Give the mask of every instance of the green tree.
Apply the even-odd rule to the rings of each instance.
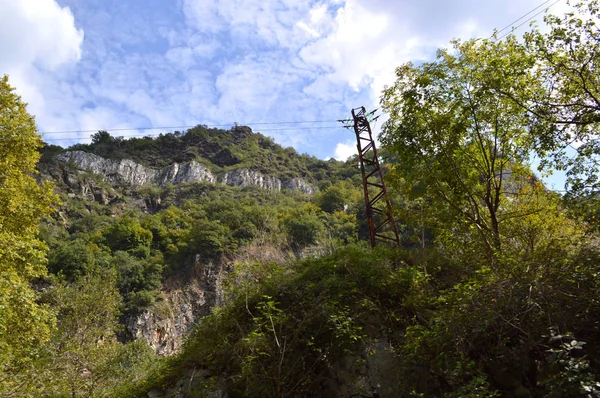
[[[529,72],[530,88],[530,96],[523,92],[511,93],[503,89],[500,93],[511,98],[534,116],[540,128],[533,129],[539,142],[538,152],[543,158],[543,164],[567,171],[567,187],[571,194],[577,196],[597,191],[600,187],[599,172],[600,141],[597,139],[600,125],[600,34],[597,23],[600,12],[600,4],[598,0],[579,1],[575,6],[575,12],[570,12],[561,17],[550,15],[544,19],[551,29],[545,33],[535,30],[525,35],[525,43],[528,54],[538,60],[536,68]]]
[[[160,286],[163,269],[163,266],[152,259],[148,260],[139,259],[124,251],[118,251],[113,254],[112,265],[117,272],[117,285],[119,290],[125,301],[127,310],[135,310],[144,308],[153,303],[155,298],[155,290]]]
[[[95,264],[98,250],[97,246],[84,241],[80,239],[76,239],[71,241],[67,241],[59,244],[50,252],[48,264],[48,268],[52,273],[57,274],[62,273],[63,276],[69,280],[73,280],[78,278],[84,274]]]
[[[97,131],[99,132],[95,133],[91,136],[92,140],[92,144],[108,144],[116,140],[106,131]]]
[[[124,250],[143,258],[148,256],[153,237],[152,232],[142,227],[137,219],[127,216],[108,227],[104,234],[106,244],[114,251]]]
[[[496,95],[492,88],[500,85],[510,90],[517,90],[528,83],[520,73],[533,65],[533,60],[527,56],[513,37],[504,42],[478,41],[454,42],[454,51],[440,50],[436,61],[415,66],[409,63],[396,69],[397,82],[383,93],[382,105],[391,116],[383,130],[382,141],[390,152],[400,159],[392,168],[392,180],[404,181],[404,191],[410,191],[414,197],[421,197],[432,201],[438,226],[451,233],[452,241],[458,235],[478,237],[481,245],[489,255],[502,249],[501,224],[509,217],[516,216],[502,213],[502,207],[515,182],[527,177],[526,164],[533,145],[527,129],[530,119],[526,111],[508,98]]]
[[[55,305],[59,309],[58,320],[58,332],[54,340],[51,365],[54,369],[49,380],[46,381],[46,389],[60,396],[64,394],[73,397],[91,397],[98,388],[110,381],[105,379],[110,372],[109,365],[118,348],[115,332],[118,324],[119,310],[121,299],[116,286],[116,272],[111,269],[97,269],[85,275],[73,284],[60,284],[53,293]]]
[[[541,161],[540,169],[548,171],[559,170],[566,172],[567,178],[565,185],[569,205],[576,214],[584,216],[593,230],[597,230],[600,225],[596,216],[597,208],[597,195],[600,188],[600,141],[598,137],[600,129],[600,35],[597,24],[600,13],[600,1],[588,0],[575,3],[573,11],[560,16],[549,15],[544,19],[550,29],[545,32],[534,30],[525,34],[524,49],[528,57],[536,59],[535,65],[523,73],[529,83],[524,90],[511,90],[504,87],[494,88],[498,95],[511,99],[525,110],[531,117],[530,131],[536,142],[536,152]]]
[[[320,216],[324,214],[312,203],[308,203],[293,209],[289,209],[280,215],[280,217],[283,228],[287,233],[289,237],[289,244],[296,248],[302,248],[317,243],[322,238],[325,231],[325,226]]]
[[[28,381],[31,362],[44,342],[49,339],[54,323],[54,316],[47,306],[38,303],[36,294],[29,284],[32,280],[46,275],[45,259],[46,247],[37,237],[40,218],[50,214],[55,199],[50,184],[38,184],[33,176],[39,156],[38,150],[42,145],[33,117],[27,113],[26,105],[8,83],[8,77],[4,76],[0,81],[0,395],[7,396],[20,395],[20,390]]]
[[[356,201],[360,196],[360,192],[352,184],[347,181],[341,181],[331,185],[331,184],[316,195],[315,201],[322,210],[328,213],[345,210],[356,202]]]
[[[190,255],[197,255],[200,259],[207,260],[216,260],[222,254],[231,248],[231,232],[229,228],[218,221],[210,221],[206,219],[197,219],[194,223],[189,232],[187,248]]]
[[[583,336],[590,341],[597,339],[598,329],[585,314],[596,312],[598,282],[588,276],[597,272],[595,243],[587,239],[580,223],[568,218],[559,196],[549,192],[533,175],[527,164],[531,154],[537,154],[545,165],[563,166],[560,152],[570,140],[585,137],[574,132],[593,128],[592,108],[583,106],[586,100],[573,98],[576,93],[588,95],[582,87],[596,79],[581,71],[587,59],[591,63],[597,54],[589,42],[580,54],[567,60],[569,51],[591,38],[578,29],[586,26],[596,34],[594,26],[567,14],[549,37],[535,31],[523,45],[512,36],[502,43],[483,40],[454,43],[454,51],[440,51],[437,61],[416,67],[410,64],[398,67],[396,84],[384,92],[383,103],[392,116],[384,129],[383,141],[398,159],[389,175],[391,185],[403,194],[405,211],[420,211],[411,223],[432,226],[438,244],[424,255],[435,290],[431,296],[432,314],[424,321],[408,327],[401,352],[408,361],[425,365],[450,388],[454,396],[488,396],[515,388],[499,380],[497,369],[527,387],[532,396],[561,391],[566,396],[576,396],[571,391],[592,396],[596,393],[596,370],[587,370],[587,364],[553,346],[550,350],[544,346],[552,330],[574,330],[575,342]],[[522,355],[542,351],[558,353],[541,362],[532,361]],[[586,153],[572,163],[574,168],[593,159]],[[562,54],[565,58],[544,56],[544,52]],[[536,372],[541,378],[535,381],[530,375]],[[480,256],[481,248],[487,249],[487,256]],[[561,93],[575,101],[569,103]]]
[[[331,243],[336,244],[340,243],[344,245],[355,242],[358,236],[358,226],[355,214],[348,214],[342,211],[337,211],[332,214],[327,214],[325,224],[327,231],[328,238],[330,239]]]
[[[333,212],[344,210],[344,207],[347,203],[347,199],[345,194],[341,188],[337,185],[333,185],[320,192],[317,197],[316,201],[320,208],[324,211],[328,213],[335,213]]]

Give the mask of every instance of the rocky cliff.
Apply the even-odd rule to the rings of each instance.
[[[221,299],[219,288],[222,272],[221,268],[212,264],[204,264],[197,262],[188,277],[167,281],[162,288],[163,300],[151,308],[133,316],[129,316],[123,319],[125,326],[125,336],[127,340],[136,339],[144,339],[157,355],[170,355],[179,352],[184,339],[195,324],[204,316],[208,315]]]
[[[147,167],[128,159],[114,160],[105,158],[89,153],[81,151],[67,151],[56,156],[55,161],[73,166],[82,171],[89,171],[102,176],[105,181],[115,185],[155,185],[162,186],[187,182],[201,182],[220,183],[241,188],[252,185],[258,186],[264,189],[278,191],[285,189],[310,194],[316,192],[316,188],[310,185],[300,178],[295,178],[285,181],[245,168],[228,171],[217,177],[204,166],[194,161],[182,164],[176,163],[164,168],[158,169]]]
[[[226,173],[219,178],[219,182],[232,186],[243,187],[251,185],[257,185],[264,189],[277,191],[281,190],[282,186],[281,180],[244,168],[245,169],[237,169]]]
[[[193,267],[187,275],[167,280],[161,290],[163,300],[152,308],[123,319],[126,340],[137,339],[144,339],[157,354],[166,356],[174,354],[180,351],[183,341],[194,325],[198,323],[202,317],[209,315],[214,307],[223,305],[222,280],[224,276],[240,262],[261,262],[282,264],[294,258],[294,253],[284,251],[268,243],[255,243],[243,248],[229,263],[219,265],[203,262],[200,254],[196,255]]]

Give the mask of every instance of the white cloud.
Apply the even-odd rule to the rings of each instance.
[[[56,87],[64,89],[61,84],[57,83],[51,74],[60,75],[60,69],[79,61],[81,57],[81,47],[84,36],[83,30],[76,28],[73,15],[68,7],[61,7],[53,0],[20,0],[0,0],[0,74],[9,73],[10,82],[29,104],[28,110],[39,119],[46,119],[55,126],[58,118],[48,108],[54,106],[53,95],[47,90]]]
[[[38,115],[37,121],[47,130],[65,130],[106,128],[122,126],[244,123],[296,120],[333,120],[349,116],[349,109],[361,105],[371,109],[376,108],[382,87],[394,81],[394,68],[404,62],[430,59],[438,47],[447,45],[453,37],[489,36],[495,27],[503,27],[537,5],[540,0],[431,0],[409,1],[375,0],[178,0],[179,8],[159,2],[152,8],[141,0],[126,2],[115,0],[0,0],[0,73],[11,68],[18,81],[11,79]],[[338,142],[352,136],[352,132],[321,129],[307,129],[266,132],[280,143],[321,156],[334,154],[339,159],[355,153],[353,141]],[[86,28],[86,39],[82,48],[83,31],[76,28],[76,23]],[[69,8],[58,6],[57,1],[71,5],[77,21]]]
[[[303,30],[313,37],[317,38],[318,37],[320,36],[320,33],[315,29],[304,22],[303,21],[299,21],[296,26],[301,29]]]
[[[228,63],[217,78],[215,85],[220,95],[218,106],[219,111],[236,121],[240,122],[255,121],[260,118],[267,117],[274,112],[275,108],[292,99],[300,101],[298,88],[302,85],[302,78],[307,72],[293,67],[280,60],[286,55],[279,53],[268,53],[259,56],[255,55],[249,55],[237,62]],[[281,118],[281,116],[269,116],[273,118]]]
[[[182,69],[187,69],[195,63],[194,56],[194,52],[191,48],[187,47],[175,47],[168,50],[165,56],[175,67]]]
[[[98,107],[91,109],[84,108],[81,113],[79,120],[80,120],[80,125],[83,130],[92,130],[97,129],[99,125],[107,126],[110,128],[126,128],[131,127],[126,125],[123,121],[117,119],[111,109],[107,107]],[[125,132],[122,134],[131,134],[131,132]],[[89,136],[89,134],[84,134],[84,136]]]
[[[63,64],[79,60],[81,56],[81,45],[84,36],[83,31],[75,27],[74,18],[69,8],[62,8],[53,0],[22,1],[8,0],[0,0],[0,69],[12,71],[35,64],[50,69],[55,69]]]
[[[183,0],[183,8],[188,24],[203,32],[216,32],[220,30],[223,22],[218,10],[218,0]]]
[[[357,149],[355,145],[353,145],[343,142],[339,143],[337,143],[334,153],[337,160],[345,161],[346,160],[357,153]]]
[[[303,47],[300,52],[301,59],[314,67],[328,71],[322,77],[337,85],[348,85],[356,91],[369,90],[372,107],[376,105],[381,91],[385,85],[394,82],[394,67],[408,61],[420,61],[430,59],[438,47],[447,47],[452,38],[488,37],[496,26],[502,28],[539,4],[534,0],[511,2],[496,0],[482,2],[478,0],[460,0],[452,1],[424,0],[416,2],[394,2],[382,0],[345,0],[333,19],[328,21],[329,33],[320,32],[319,39]],[[314,34],[318,29],[312,25],[311,16],[319,14],[316,7],[312,14],[303,21],[301,26]],[[327,87],[326,83],[320,82],[320,87]],[[541,21],[543,15],[536,18]]]
[[[222,49],[222,46],[217,40],[213,39],[204,40],[200,39],[195,39],[193,38],[188,45],[192,46],[194,55],[199,58],[209,59],[214,57],[219,49]]]
[[[183,0],[183,11],[190,27],[200,32],[207,33],[229,32],[239,46],[242,41],[263,45],[276,46],[283,48],[296,48],[304,44],[307,37],[313,37],[306,29],[297,25],[310,11],[310,1],[302,0],[226,0],[222,1],[208,0]]]

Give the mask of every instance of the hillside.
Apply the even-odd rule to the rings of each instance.
[[[357,170],[351,162],[323,161],[281,147],[262,135],[253,133],[248,128],[238,127],[231,130],[209,130],[200,126],[183,133],[166,134],[154,139],[147,138],[124,140],[97,133],[91,145],[78,145],[68,148],[44,146],[39,166],[40,178],[54,182],[62,203],[53,217],[42,224],[42,236],[50,249],[48,268],[53,274],[70,283],[108,264],[115,270],[116,286],[122,301],[120,322],[125,326],[119,337],[125,341],[137,338],[145,339],[157,354],[171,354],[177,351],[190,327],[222,300],[218,287],[224,271],[230,269],[241,258],[274,258],[285,259],[313,251],[320,252],[358,239],[359,223],[364,223],[360,210]]]
[[[292,148],[283,148],[271,139],[259,133],[253,133],[249,127],[235,126],[229,130],[209,128],[200,125],[184,132],[176,131],[172,133],[161,134],[157,137],[130,138],[126,139],[112,136],[105,132],[99,132],[93,135],[92,144],[77,144],[67,149],[87,152],[109,159],[128,159],[148,167],[161,168],[177,163],[188,163],[196,160],[216,173],[237,169],[247,168],[270,176],[283,179],[302,178],[313,184],[327,180],[332,181],[349,178],[356,174],[355,170],[347,167],[347,163],[334,160],[324,161],[308,155],[300,155]],[[60,152],[60,147],[51,146],[44,150],[45,160]]]

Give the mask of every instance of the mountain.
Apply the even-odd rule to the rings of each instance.
[[[385,87],[380,100],[387,119],[380,134],[382,166],[404,247],[367,247],[363,195],[355,158],[345,162],[319,160],[283,147],[241,125],[223,131],[200,126],[187,131],[126,140],[101,131],[93,135],[91,144],[65,148],[47,146],[38,153],[41,141],[35,122],[5,76],[0,82],[0,387],[1,397],[259,397],[520,397],[600,397],[600,214],[598,204],[598,75],[597,18],[600,0],[576,4],[577,13],[545,17],[549,32],[529,31],[522,41],[508,35],[507,40],[472,39],[438,51],[436,60],[396,67],[396,83]],[[541,171],[567,171],[566,195],[551,191],[536,179],[529,160],[538,158]]]
[[[195,161],[200,163],[216,173],[245,168],[283,180],[301,178],[311,182],[351,177],[356,172],[343,165],[346,163],[334,160],[324,161],[308,155],[300,155],[292,148],[283,148],[271,139],[259,133],[255,133],[247,126],[236,126],[229,130],[210,128],[203,126],[198,126],[183,132],[168,133],[153,137],[131,138],[127,139],[110,136],[107,132],[101,131],[93,135],[91,144],[76,144],[68,150],[76,150],[94,154],[104,158],[116,160],[127,159],[144,166],[159,169],[178,163],[183,164]],[[46,146],[44,159],[48,159],[62,151],[60,147]]]
[[[173,358],[175,362],[191,353],[183,344],[189,334],[209,319],[220,306],[228,306],[239,301],[239,290],[247,278],[275,280],[283,276],[295,278],[303,261],[332,252],[365,237],[365,221],[359,171],[355,158],[345,162],[333,160],[324,161],[281,147],[268,138],[238,125],[228,131],[199,126],[183,133],[175,132],[152,138],[119,139],[99,131],[89,145],[80,144],[67,148],[46,145],[42,150],[39,179],[52,181],[62,202],[53,217],[42,222],[41,233],[50,250],[48,267],[56,281],[50,283],[76,286],[89,276],[107,269],[114,273],[114,286],[120,298],[119,327],[115,329],[123,351],[136,349],[136,363],[131,365],[143,380],[182,380],[191,385],[194,377],[186,378],[192,364],[186,364],[158,377],[146,375],[141,357],[153,363],[154,372]],[[384,342],[374,336],[369,346],[380,353],[375,356],[361,354],[349,361],[362,363],[360,373],[366,378],[362,385],[355,385],[353,371],[339,361],[330,377],[343,379],[340,385],[351,395],[363,389],[391,392],[396,379],[385,375],[395,362]],[[136,377],[111,393],[121,396],[163,394],[153,385],[132,384]],[[297,300],[318,298],[317,287],[300,281]],[[248,298],[248,311],[257,311],[266,295],[255,292]],[[352,263],[359,275],[366,271],[355,261],[367,254],[359,251]],[[201,377],[196,376],[196,383],[206,383],[213,375],[207,368]],[[346,306],[339,310],[332,307],[330,317],[345,316]],[[336,327],[321,338],[335,338],[331,333],[347,333]],[[93,370],[93,360],[85,366],[93,376],[102,370]],[[220,379],[206,391],[219,392]],[[175,396],[177,388],[166,387],[165,394]],[[352,339],[361,334],[358,328],[345,337]],[[235,395],[236,387],[232,385],[223,389]],[[344,347],[332,348],[331,355]],[[85,294],[82,286],[77,294]]]
[[[92,144],[62,148],[48,145],[42,149],[42,159],[39,164],[40,178],[54,182],[63,203],[52,220],[47,220],[42,229],[44,238],[50,248],[49,269],[61,278],[72,282],[90,270],[108,264],[117,271],[117,284],[124,303],[120,340],[144,339],[159,355],[170,355],[177,352],[191,327],[221,301],[219,284],[224,271],[232,269],[239,258],[264,258],[267,252],[280,260],[322,250],[336,242],[356,241],[358,232],[357,216],[360,208],[357,171],[352,162],[323,161],[277,145],[272,140],[245,127],[237,126],[229,130],[210,129],[200,126],[183,133],[175,132],[152,138],[119,139],[102,132],[94,134]],[[332,208],[328,198],[333,192],[341,203]]]

